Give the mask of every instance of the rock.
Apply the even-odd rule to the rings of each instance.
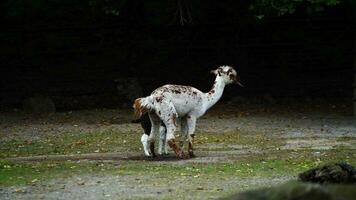
[[[323,185],[312,183],[303,183],[295,181],[290,181],[290,182],[270,188],[257,189],[235,194],[222,199],[250,200],[337,200],[341,199],[348,200],[355,200],[354,191],[355,185]]]
[[[281,185],[276,186],[269,188],[257,189],[235,194],[222,199],[254,200],[302,200],[306,199],[321,200],[337,200],[341,199],[348,200],[355,200],[356,169],[352,166],[346,163],[335,163],[333,164],[329,164],[318,167],[299,174],[299,180],[303,182],[295,181],[290,181]],[[331,184],[323,184],[325,183],[333,183]]]
[[[26,190],[22,188],[16,188],[15,187],[14,192],[19,193],[26,193]]]
[[[80,181],[76,183],[79,185],[85,185],[85,181]]]
[[[44,96],[35,96],[25,99],[23,102],[23,107],[24,111],[33,113],[37,114],[41,114],[54,113],[56,110],[55,104],[54,103],[50,97]]]
[[[325,183],[356,183],[356,168],[346,163],[336,163],[332,164],[329,164],[318,167],[299,174],[299,179],[304,182]]]

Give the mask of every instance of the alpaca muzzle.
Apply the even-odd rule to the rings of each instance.
[[[245,86],[240,82],[240,78],[237,76],[235,77],[233,82],[235,83],[233,84],[241,85],[239,86],[243,87]]]

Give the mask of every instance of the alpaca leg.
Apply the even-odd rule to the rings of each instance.
[[[150,156],[151,154],[149,149],[148,136],[148,135],[144,133],[143,135],[142,133],[141,142],[142,143],[144,150],[144,152],[146,156]]]
[[[167,126],[166,124],[167,130],[167,142],[168,144],[179,158],[183,158],[181,159],[187,158],[183,151],[179,147],[176,143],[174,135],[174,133],[176,129],[177,128],[173,125]]]
[[[167,151],[166,134],[166,130],[165,126],[161,124],[159,131],[160,132],[159,139],[159,143],[158,154],[161,155],[164,153],[164,154],[168,154]]]
[[[186,117],[182,118],[181,119],[181,132],[180,147],[183,151],[184,148],[184,144],[186,140],[188,133],[187,121]]]
[[[186,158],[186,157],[182,149],[180,149],[176,142],[174,135],[175,132],[177,128],[175,120],[177,118],[177,114],[176,113],[173,113],[169,114],[169,116],[170,117],[165,120],[163,120],[166,126],[167,132],[167,136],[166,140],[168,144],[174,152],[179,158]]]
[[[148,142],[150,150],[152,157],[156,157],[154,149],[155,137],[159,132],[160,122],[160,120],[158,116],[153,113],[150,113],[149,115],[152,127],[151,126],[151,131],[149,136],[148,137]]]
[[[165,149],[163,150],[165,155],[166,155],[170,154],[168,152],[168,146],[167,141],[165,136],[165,140],[163,141],[164,143],[163,148]]]
[[[196,118],[192,116],[187,116],[187,120],[188,134],[188,142],[189,140],[188,152],[190,157],[195,157],[193,150],[194,136],[196,135],[194,135],[196,123]]]
[[[166,140],[168,144],[179,158],[186,158],[186,157],[184,153],[179,147],[176,143],[174,134],[176,130],[177,126],[177,121],[178,115],[173,104],[171,102],[167,101],[161,101],[158,107],[161,109],[156,109],[156,113],[160,118],[164,124],[165,124],[167,133],[166,138]]]

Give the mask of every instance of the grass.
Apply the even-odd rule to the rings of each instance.
[[[145,160],[95,161],[83,161],[77,162],[69,161],[16,162],[5,159],[11,157],[41,155],[72,154],[78,154],[96,152],[115,152],[130,151],[142,155],[141,144],[139,140],[140,134],[130,132],[124,133],[113,130],[107,130],[100,132],[87,132],[69,133],[37,140],[25,141],[16,140],[0,143],[0,187],[10,186],[34,185],[50,180],[60,178],[69,178],[77,175],[130,176],[139,178],[141,182],[127,183],[135,186],[146,187],[153,183],[159,188],[183,182],[184,188],[173,192],[171,200],[190,194],[182,190],[190,190],[208,197],[222,193],[226,195],[233,191],[250,189],[262,185],[243,184],[238,187],[225,183],[233,180],[260,178],[270,179],[274,177],[285,176],[295,176],[299,173],[321,164],[332,162],[345,161],[356,166],[356,151],[348,146],[338,146],[332,149],[314,150],[310,148],[294,149],[280,149],[287,141],[282,138],[270,138],[263,134],[255,132],[242,132],[237,130],[220,134],[210,133],[198,133],[196,139],[197,151],[233,151],[237,149],[247,152],[242,155],[206,163],[196,163],[190,162],[178,164],[174,161],[158,162]],[[347,141],[356,140],[353,138],[341,138],[337,140]],[[215,148],[206,148],[207,144],[217,144]],[[197,190],[197,186],[205,186],[202,190]],[[252,153],[247,151],[253,149]]]
[[[41,155],[52,155],[75,154],[101,152],[137,151],[141,149],[141,144],[139,140],[140,134],[133,132],[128,132],[124,133],[109,129],[101,132],[88,132],[66,133],[56,136],[35,140],[15,140],[4,142],[0,142],[0,158]],[[237,131],[235,132],[228,132],[223,134],[207,133],[202,133],[198,135],[195,141],[196,144],[208,144],[215,143],[227,145],[230,144],[249,145],[254,147],[265,148],[274,148],[285,143],[282,139],[276,140],[272,140],[261,134]],[[220,150],[232,150],[227,146]]]
[[[87,169],[90,169],[90,165],[84,164],[86,165],[81,165],[77,163],[71,162],[60,162],[62,163],[48,161],[44,162],[28,163],[15,162],[4,160],[0,160],[0,185],[5,186],[17,185],[32,184],[40,181],[52,179],[60,176],[62,177],[71,174],[77,174],[83,172]]]
[[[284,150],[273,153],[269,151],[268,156],[265,154],[254,154],[242,157],[237,160],[231,160],[227,162],[219,162],[207,164],[203,163],[189,163],[182,165],[178,165],[168,162],[164,163],[144,161],[127,161],[120,163],[114,161],[110,162],[91,162],[87,161],[81,162],[73,162],[67,161],[63,162],[47,161],[30,163],[24,162],[16,162],[4,160],[0,160],[0,185],[7,186],[21,184],[29,184],[36,180],[45,180],[57,177],[63,177],[70,176],[74,174],[89,174],[95,171],[100,172],[111,173],[120,175],[149,176],[177,177],[181,176],[194,177],[229,177],[233,176],[238,177],[269,177],[287,175],[293,175],[324,163],[341,161],[345,161],[356,166],[356,156],[354,150],[328,150],[322,151],[318,157],[313,156],[313,150],[302,150],[297,152],[289,150]]]
[[[127,151],[131,151],[139,149],[141,144],[139,142],[138,138],[131,136],[139,134],[130,132],[125,133],[117,132],[113,130],[107,130],[100,132],[89,132],[67,133],[57,136],[34,140],[14,140],[7,142],[0,142],[0,158],[17,157],[23,156],[46,155],[75,154],[101,152],[114,152],[126,150]]]
[[[265,161],[249,160],[248,162],[238,161],[230,163],[215,163],[207,165],[205,164],[189,164],[182,166],[167,164],[158,164],[146,162],[134,161],[124,163],[118,167],[114,163],[96,164],[89,162],[80,163],[74,162],[56,162],[50,161],[31,163],[21,163],[17,162],[1,161],[0,166],[0,185],[6,185],[4,186],[23,184],[31,184],[34,180],[41,181],[58,177],[67,177],[74,174],[88,174],[94,171],[100,172],[102,170],[119,175],[147,176],[158,177],[156,176],[169,177],[177,177],[181,176],[194,177],[225,177],[234,176],[239,177],[262,176],[273,176],[291,173],[292,168],[294,173],[312,166],[313,161],[308,161],[294,165],[285,160],[269,160]]]
[[[214,149],[214,151],[224,151],[235,150],[236,148],[240,148],[244,149],[248,148],[265,150],[270,149],[276,149],[286,144],[285,139],[281,138],[277,139],[272,139],[268,137],[264,134],[255,132],[247,131],[242,131],[238,130],[234,131],[226,132],[221,134],[211,133],[198,133],[195,142],[199,147],[198,149],[206,150],[207,149],[211,149],[211,146],[205,144],[218,144],[219,147]],[[234,146],[238,144],[238,147]]]

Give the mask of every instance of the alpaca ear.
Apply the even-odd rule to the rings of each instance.
[[[221,76],[221,69],[219,68],[215,70],[211,70],[211,72],[212,74]]]
[[[220,67],[216,70],[218,75],[221,76],[221,74],[223,71],[224,70]]]
[[[217,75],[217,70],[211,70],[210,73],[216,75]]]

